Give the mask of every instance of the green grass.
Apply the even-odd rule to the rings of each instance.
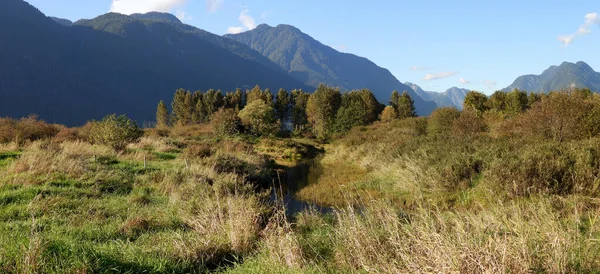
[[[6,152],[0,153],[0,169],[4,168],[10,164],[14,159],[18,158],[21,153],[20,151],[15,151],[11,152]]]
[[[28,184],[15,184],[5,183],[0,186],[0,273],[51,273],[80,272],[103,273],[109,272],[126,273],[203,273],[230,265],[246,252],[235,251],[227,238],[231,235],[224,230],[227,226],[212,230],[213,234],[205,235],[199,233],[190,223],[190,218],[197,218],[190,204],[198,201],[218,203],[214,196],[215,191],[208,185],[197,185],[198,181],[190,179],[210,175],[218,188],[235,190],[239,195],[248,191],[240,186],[230,188],[223,185],[235,175],[227,174],[202,175],[203,171],[183,171],[184,164],[178,157],[179,153],[166,153],[152,152],[153,157],[144,169],[143,161],[131,160],[131,152],[117,156],[104,156],[85,158],[84,175],[80,177],[57,174],[42,177],[54,179]],[[19,152],[2,154],[2,167],[7,166],[18,159]],[[193,185],[197,192],[180,193],[189,187]],[[222,192],[221,199],[230,199],[228,192]],[[6,174],[10,176],[19,175],[7,170]],[[26,148],[35,153],[40,148]]]

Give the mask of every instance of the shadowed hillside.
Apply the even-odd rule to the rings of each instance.
[[[407,91],[415,101],[418,114],[427,115],[435,108],[435,104],[424,100],[416,94],[413,90],[396,79],[387,69],[379,67],[368,59],[351,54],[339,52],[332,48],[321,43],[293,26],[283,25],[273,27],[263,24],[253,30],[238,34],[225,36],[248,45],[261,53],[292,75],[298,80],[312,86],[316,86],[322,83],[344,89],[355,89],[368,88],[373,91],[380,102],[386,103],[392,90],[396,90],[400,92]]]
[[[266,58],[242,44],[177,22],[155,19],[165,17],[159,14],[131,17],[118,14],[107,14],[92,20],[79,21],[72,28],[59,24],[22,0],[0,1],[0,36],[9,38],[0,43],[0,116],[20,117],[34,113],[49,121],[72,125],[81,124],[90,119],[98,119],[109,113],[126,113],[140,122],[154,120],[154,110],[157,100],[166,99],[178,88],[197,90],[218,89],[233,90],[237,87],[250,88],[257,84],[273,89],[309,88],[292,78]]]

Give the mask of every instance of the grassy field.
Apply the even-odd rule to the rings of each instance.
[[[228,138],[217,137],[204,127],[174,128],[165,134],[149,129],[140,141],[121,151],[80,140],[60,140],[53,138],[0,145],[0,272],[7,273],[338,273],[600,273],[600,136],[545,137],[521,130],[518,119],[498,119],[484,115],[475,119],[486,124],[485,130],[472,130],[473,121],[440,129],[434,117],[412,118],[356,128],[322,146],[309,139],[279,138],[259,138],[241,135]],[[278,184],[276,170],[284,171],[297,160],[319,156],[318,175],[295,195],[299,199],[335,208],[325,215],[316,209],[308,209],[293,215],[287,214],[282,205],[270,199],[270,187]]]

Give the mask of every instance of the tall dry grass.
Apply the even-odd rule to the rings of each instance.
[[[113,157],[117,154],[108,147],[92,145],[88,143],[79,141],[71,142],[56,143],[47,141],[36,141],[25,147],[21,155],[7,167],[7,169],[0,174],[6,182],[16,184],[34,184],[44,182],[57,176],[61,176],[69,178],[77,178],[83,176],[86,172],[90,171],[90,164],[93,163],[94,158],[107,157]]]
[[[423,204],[416,211],[408,213],[396,210],[384,203],[376,202],[366,205],[360,212],[350,207],[336,212],[336,261],[339,266],[370,272],[391,273],[420,273],[441,272],[480,273],[523,273],[532,272],[567,273],[594,271],[600,267],[600,245],[596,240],[600,227],[596,222],[585,224],[587,233],[581,233],[582,225],[580,220],[581,212],[575,207],[557,211],[555,203],[578,203],[577,199],[567,200],[557,197],[547,198],[542,197],[529,201],[500,202],[477,213],[468,211],[445,211],[427,207]],[[599,212],[595,208],[594,215]]]

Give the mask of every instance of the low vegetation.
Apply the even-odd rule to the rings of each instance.
[[[354,272],[396,273],[431,272],[490,273],[588,273],[600,270],[600,226],[597,219],[600,209],[600,128],[600,97],[585,90],[555,92],[540,96],[516,91],[502,95],[482,96],[474,91],[467,96],[464,111],[441,107],[428,117],[415,117],[410,97],[395,92],[388,107],[370,103],[368,90],[337,95],[337,90],[323,87],[319,94],[303,97],[305,93],[279,91],[276,98],[258,88],[251,92],[224,95],[219,107],[205,107],[204,103],[218,97],[217,92],[195,94],[179,91],[176,95],[191,108],[173,108],[172,114],[159,105],[160,125],[142,132],[125,117],[112,116],[79,128],[67,128],[30,118],[20,120],[2,119],[0,126],[10,130],[0,145],[0,271],[8,273],[90,272],[169,273],[227,272],[232,273],[325,273]],[[291,213],[272,191],[283,194],[282,180],[287,169],[299,160],[317,158],[318,163],[309,174],[311,183],[294,193],[297,200],[309,201],[315,206]],[[336,111],[311,110],[321,102],[340,100]],[[355,125],[344,129],[339,121]],[[99,127],[102,122],[112,126]]]

